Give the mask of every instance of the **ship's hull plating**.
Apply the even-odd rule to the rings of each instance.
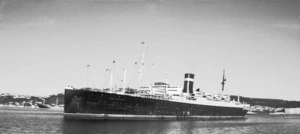
[[[113,94],[109,93],[101,92],[88,91],[78,90],[73,90],[65,89],[65,99],[64,116],[65,118],[86,119],[98,119],[135,120],[169,120],[200,119],[229,119],[244,118],[247,111],[242,108],[232,107],[226,107],[214,106],[191,104],[164,100],[132,96],[128,95]]]

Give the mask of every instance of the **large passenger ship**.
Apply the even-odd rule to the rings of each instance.
[[[76,89],[69,87],[65,90],[65,98],[64,117],[68,118],[82,119],[123,120],[181,120],[190,119],[194,120],[209,119],[228,119],[243,118],[248,111],[244,109],[244,105],[235,101],[230,101],[228,96],[213,95],[197,91],[193,92],[193,74],[185,74],[185,80],[183,90],[178,94],[180,88],[169,87],[169,84],[161,82],[155,83],[150,89],[148,88],[141,90],[141,92],[118,91],[112,92],[112,91],[80,89]]]
[[[223,95],[224,86],[226,81],[225,76],[225,70],[223,73],[222,90],[222,94],[215,95],[206,93],[198,89],[194,90],[194,79],[195,75],[191,73],[184,74],[184,82],[183,87],[179,86],[175,87],[171,86],[166,82],[156,82],[152,85],[148,87],[144,87],[138,84],[138,89],[125,88],[125,81],[123,88],[113,88],[111,83],[111,87],[108,89],[98,89],[86,88],[78,89],[68,86],[65,90],[65,98],[64,117],[67,119],[88,119],[111,120],[200,120],[223,119],[237,119],[244,118],[247,112],[244,105],[238,101],[230,100],[230,95]],[[141,66],[139,70],[139,83],[140,81],[141,71],[143,63],[144,51],[140,62]]]

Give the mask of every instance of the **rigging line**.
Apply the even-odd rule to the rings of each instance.
[[[128,69],[127,71],[130,76],[128,80],[127,79],[128,83],[128,88],[130,85],[131,81],[133,77],[133,73],[134,72],[130,71],[134,69]],[[132,68],[133,68],[133,67],[132,66]]]
[[[114,62],[114,69],[116,73],[117,81],[117,83],[115,85],[117,84],[118,85],[120,81],[119,76],[119,74],[117,68],[115,64],[117,62]]]
[[[117,66],[122,69],[126,68],[124,67],[118,62],[116,62]]]
[[[141,79],[140,84],[140,86],[144,85],[146,83],[148,82],[145,82],[149,80]],[[150,69],[146,67],[148,66],[144,66],[143,68],[144,72],[145,72],[146,72]],[[145,79],[147,75],[148,76],[146,73],[144,73],[144,77]],[[145,64],[144,63],[144,65],[145,65]]]
[[[110,76],[110,73],[107,73],[106,80],[103,86],[102,87],[103,90],[107,84],[108,80]],[[104,71],[107,72],[107,71]],[[111,68],[110,68],[111,69]],[[107,69],[106,70],[107,70]]]
[[[116,62],[116,66],[119,71],[122,70],[126,69],[118,62]],[[122,78],[118,76],[118,83],[119,81],[122,86],[123,84],[123,79],[120,79]],[[120,72],[120,74],[121,74],[121,73]]]
[[[109,77],[110,76],[107,76],[106,81],[102,88],[103,90],[107,84]]]
[[[120,81],[121,84],[124,89],[124,83],[126,83],[126,74],[125,73],[127,69],[124,67],[118,62],[117,65],[118,68],[119,66],[119,70],[120,68],[123,72],[123,77]]]
[[[128,86],[130,86],[131,82],[131,81],[133,78],[133,76],[134,78],[136,74],[135,70],[137,70],[137,63],[138,65],[137,60],[134,64],[133,68],[132,66],[133,70],[132,68],[133,71],[131,71],[131,78],[129,79]]]
[[[132,78],[133,78],[133,73],[131,71],[127,71],[130,73],[130,77],[128,81],[128,86],[130,86]]]

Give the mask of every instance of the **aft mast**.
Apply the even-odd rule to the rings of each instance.
[[[89,69],[91,65],[87,65],[87,87],[89,87]]]
[[[225,68],[223,71],[223,77],[221,85],[222,83],[222,98],[223,100],[223,95],[225,83],[226,80],[225,75]]]
[[[145,45],[144,46],[141,58],[140,63],[141,64],[139,70],[138,71],[139,75],[138,84],[138,91],[140,91],[141,82],[142,70],[144,63],[144,55],[146,46],[145,42],[141,42],[141,44]]]
[[[123,77],[123,90],[122,92],[124,95],[125,91],[125,86],[126,82],[125,84],[126,80],[126,69],[124,67],[123,72],[124,70],[123,74],[124,72]]]

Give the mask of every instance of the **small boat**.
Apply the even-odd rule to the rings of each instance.
[[[256,115],[257,113],[252,111],[248,111],[247,114],[248,115]]]
[[[271,115],[284,115],[285,113],[285,109],[283,108],[281,109],[273,111],[275,112],[269,113]]]
[[[48,104],[44,104],[45,100],[44,100],[42,104],[41,103],[37,103],[37,106],[42,109],[46,109],[57,110],[63,110],[64,109],[64,105],[58,105],[58,96],[56,99],[56,104],[54,105],[53,103],[53,106]]]
[[[53,106],[46,104],[45,105],[45,100],[44,98],[42,103],[37,103],[36,105],[40,108],[49,108]]]
[[[50,108],[53,107],[47,104],[43,104],[37,103],[37,106],[40,108]]]

